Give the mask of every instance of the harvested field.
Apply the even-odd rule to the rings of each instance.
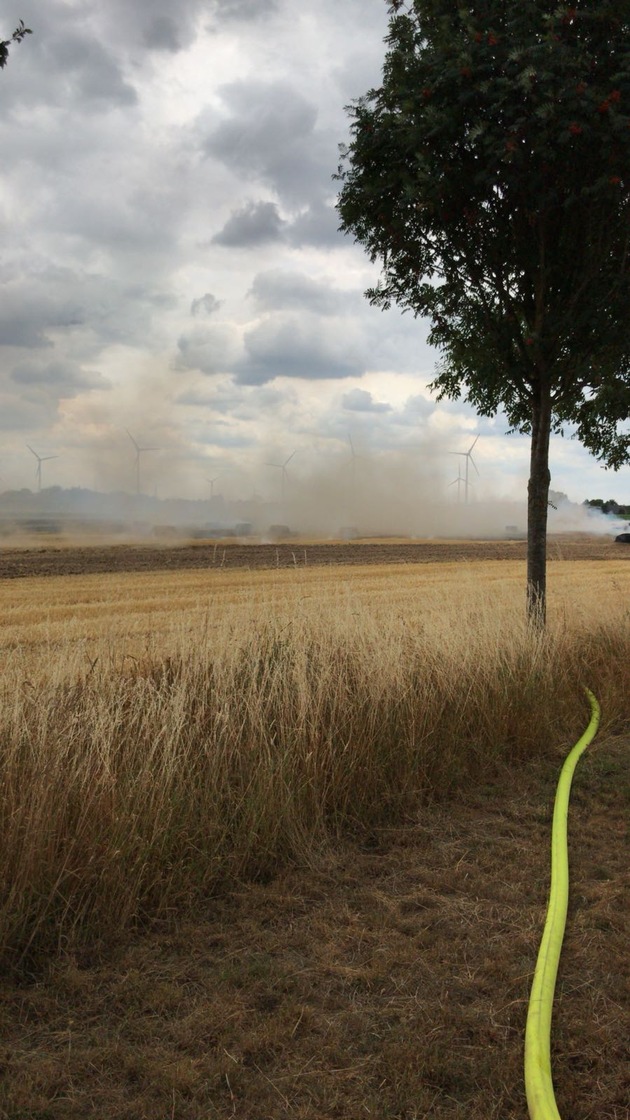
[[[26,542],[22,547],[3,547],[0,551],[0,579],[40,576],[218,568],[247,569],[289,568],[306,566],[460,562],[524,560],[526,556],[526,541],[390,541],[318,542],[238,543],[227,541],[157,546],[153,544],[91,544]],[[598,560],[630,558],[630,548],[607,537],[596,537],[580,534],[563,534],[549,538],[549,558],[567,560]]]
[[[38,575],[29,566],[29,579],[0,579],[0,651],[4,658],[4,681],[14,687],[21,675],[42,671],[49,677],[83,674],[96,657],[120,666],[125,658],[185,656],[191,640],[215,648],[232,643],[257,620],[273,618],[278,626],[310,626],[319,616],[332,618],[341,630],[352,631],[358,614],[386,634],[399,619],[439,641],[442,630],[449,645],[454,637],[451,626],[492,625],[498,643],[522,620],[525,580],[525,559],[488,560],[481,547],[469,549],[467,562],[452,560],[451,545],[444,546],[441,561],[376,563],[381,554],[363,546],[349,545],[352,564],[263,567],[215,565],[184,568],[174,567],[85,573],[77,570],[64,576]],[[566,550],[573,560],[551,559],[547,567],[550,622],[586,625],[617,614],[630,597],[630,550],[608,548],[605,559],[583,559],[577,550]],[[37,554],[26,552],[23,561],[30,565]],[[359,564],[367,555],[373,562]]]
[[[296,545],[266,567],[237,566],[206,547],[142,550],[145,560],[169,557],[169,567],[87,572],[78,564],[55,579],[32,564],[39,552],[20,552],[30,579],[0,579],[0,650],[3,656],[0,791],[0,910],[4,971],[0,989],[0,1120],[283,1120],[527,1120],[521,1063],[526,1002],[544,918],[552,803],[559,765],[589,718],[580,683],[591,685],[604,706],[603,731],[578,767],[570,819],[572,895],[554,1019],[553,1062],[560,1114],[568,1120],[629,1120],[628,808],[630,799],[630,549],[597,540],[551,541],[548,636],[540,641],[524,625],[524,560],[521,543],[427,542],[439,559],[409,562],[411,544],[320,545],[330,559],[299,564]],[[170,561],[183,552],[197,559],[186,572]],[[331,565],[337,547],[353,563]],[[498,563],[495,548],[511,551]]]

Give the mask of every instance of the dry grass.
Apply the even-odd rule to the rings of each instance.
[[[589,718],[580,684],[589,684],[604,704],[604,733],[579,766],[571,808],[572,902],[554,1021],[554,1070],[561,1115],[577,1120],[629,1120],[626,1050],[629,1031],[627,858],[628,742],[606,737],[628,727],[630,684],[629,566],[613,562],[550,564],[550,627],[540,639],[523,625],[522,565],[511,562],[272,572],[202,572],[18,581],[1,585],[3,678],[0,729],[0,936],[6,977],[0,988],[0,1120],[199,1120],[209,1118],[327,1120],[526,1120],[521,1053],[526,1001],[543,921],[553,790],[561,758]]]
[[[18,965],[57,946],[114,936],[130,924],[176,912],[243,876],[261,877],[294,860],[306,865],[336,837],[405,821],[428,796],[440,796],[570,743],[584,724],[583,682],[601,697],[607,730],[624,727],[630,690],[630,619],[619,605],[628,599],[629,569],[621,563],[552,565],[552,622],[544,638],[530,633],[523,622],[520,564],[476,565],[472,575],[456,565],[352,570],[99,577],[37,581],[6,586],[0,777],[1,798],[0,950]]]
[[[544,917],[551,810],[557,766],[537,762],[512,771],[490,785],[460,791],[457,800],[424,805],[403,828],[386,827],[337,843],[309,866],[281,868],[268,882],[248,882],[98,953],[93,946],[59,953],[35,982],[0,985],[1,1120],[286,1120],[425,1120],[527,1120],[522,1067],[526,1003]],[[627,1062],[630,911],[627,874],[628,738],[591,747],[578,767],[570,816],[572,899],[554,1012],[553,1069],[560,1114],[572,1120],[629,1120],[630,1078]]]

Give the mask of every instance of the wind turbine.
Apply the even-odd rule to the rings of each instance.
[[[36,475],[38,488],[38,492],[41,492],[42,486],[42,472],[41,465],[43,461],[54,459],[58,457],[57,455],[41,456],[29,445],[25,444],[37,460]]]
[[[366,457],[356,452],[352,438],[351,433],[347,432],[350,449],[350,458],[351,470],[352,486],[354,491],[356,481],[356,466],[357,460],[365,459]]]
[[[347,435],[350,451],[350,495],[353,502],[356,500],[357,492],[357,461],[362,460],[366,460],[367,457],[356,452],[351,434],[349,431]]]
[[[265,465],[276,468],[281,470],[281,496],[283,502],[285,498],[286,486],[288,479],[288,473],[286,469],[288,464],[297,452],[293,451],[283,463],[275,463],[267,462]]]
[[[461,473],[461,464],[458,464],[458,475],[456,479],[449,483],[449,487],[452,486],[457,485],[457,502],[459,503],[461,500],[461,485],[465,480]]]
[[[136,469],[136,492],[139,496],[141,492],[140,483],[140,458],[142,453],[149,451],[157,451],[161,449],[151,446],[143,447],[139,446],[135,439],[131,434],[128,429],[125,429],[134,446],[136,453],[135,465]]]
[[[356,461],[357,457],[350,432],[348,432],[348,439],[350,447],[351,461],[351,471],[352,487],[354,492],[356,481]]]
[[[211,491],[211,496],[210,494],[211,500],[214,496],[214,483],[221,477],[220,475],[213,478],[207,478],[206,481],[210,483]]]
[[[466,461],[464,483],[465,503],[468,504],[469,498],[469,464],[471,462],[477,474],[480,474],[472,456],[472,452],[480,435],[477,435],[467,452],[448,452],[448,453],[464,457]]]

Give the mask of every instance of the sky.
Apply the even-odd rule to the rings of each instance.
[[[162,497],[204,498],[219,486],[228,498],[277,498],[283,486],[314,478],[334,488],[336,478],[368,472],[384,496],[410,486],[440,501],[457,501],[465,453],[478,434],[470,480],[474,500],[524,500],[528,470],[528,438],[507,433],[506,418],[481,419],[462,402],[436,402],[428,389],[439,355],[427,343],[424,321],[370,307],[362,293],[379,275],[360,247],[340,233],[334,208],[339,144],[349,138],[346,105],[380,81],[387,21],[386,0],[153,0],[0,0],[0,37],[8,38],[21,18],[34,33],[13,49],[0,79],[0,283],[0,489],[36,487],[37,456],[56,456],[42,463],[43,486],[135,490],[135,443],[148,449],[142,456],[143,488]],[[572,439],[551,441],[552,486],[577,503],[596,496],[630,502],[630,468],[606,472]]]

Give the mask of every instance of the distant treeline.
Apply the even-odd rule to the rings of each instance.
[[[630,504],[621,504],[612,499],[608,500],[596,499],[584,501],[584,505],[598,509],[605,514],[612,514],[621,517],[626,517],[630,518]]]

